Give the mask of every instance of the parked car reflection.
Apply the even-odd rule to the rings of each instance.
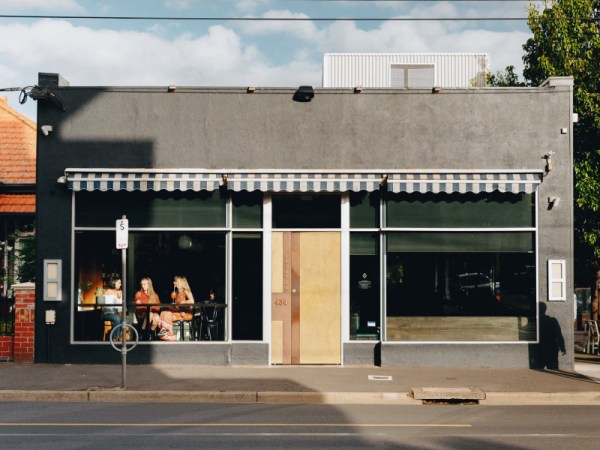
[[[489,311],[493,306],[495,299],[495,284],[486,274],[477,272],[465,273],[455,276],[452,282],[450,293],[452,302],[464,313],[479,314]]]

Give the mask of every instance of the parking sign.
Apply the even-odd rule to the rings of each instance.
[[[128,219],[118,219],[116,222],[116,249],[128,249]]]

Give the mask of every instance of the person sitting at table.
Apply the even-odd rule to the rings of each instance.
[[[141,325],[141,330],[146,330],[148,327],[148,321],[150,326],[150,330],[153,331],[157,328],[159,317],[160,307],[145,307],[141,306],[136,308],[135,314],[138,321]],[[152,282],[149,277],[143,277],[140,282],[141,289],[135,294],[135,303],[141,305],[156,304],[160,304],[159,298],[155,291],[154,291]]]
[[[161,312],[159,317],[158,326],[160,329],[158,335],[161,340],[168,341],[175,341],[176,338],[173,332],[173,321],[191,321],[193,317],[191,309],[179,307],[179,308],[172,310],[166,310]],[[175,304],[194,304],[194,298],[187,280],[186,277],[178,275],[174,277],[174,289],[171,298]]]
[[[110,281],[109,286],[104,295],[107,302],[112,306],[104,306],[102,309],[102,319],[111,322],[111,332],[117,326],[122,323],[121,308],[122,307],[116,306],[122,303],[122,288],[121,290],[122,283],[120,278],[116,278]],[[112,337],[120,341],[122,335],[120,330],[117,336]],[[110,299],[110,302],[107,300]]]

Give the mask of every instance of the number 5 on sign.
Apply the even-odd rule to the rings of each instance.
[[[116,249],[128,249],[128,219],[118,219],[116,222]]]

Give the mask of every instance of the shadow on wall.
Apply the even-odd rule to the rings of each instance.
[[[546,369],[559,370],[559,351],[562,355],[566,354],[566,350],[564,338],[559,324],[557,319],[546,314],[548,306],[544,303],[539,303],[540,316],[539,325],[539,344],[530,344],[529,348],[530,362],[530,368],[535,369]]]

